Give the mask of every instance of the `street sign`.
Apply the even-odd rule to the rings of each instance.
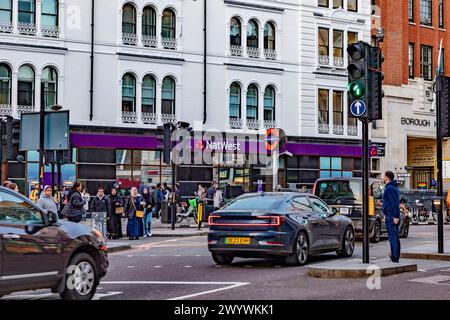
[[[369,153],[370,157],[377,157],[378,155],[378,147],[376,146],[370,146],[369,149]]]
[[[351,114],[355,117],[361,117],[365,115],[366,113],[366,105],[364,101],[360,100],[356,100],[351,104],[350,109]]]
[[[265,146],[267,151],[274,151],[278,148],[279,150],[284,148],[287,138],[286,140],[286,135],[283,129],[279,129],[271,128],[266,131],[265,140]]]
[[[443,179],[450,179],[450,161],[443,161]]]

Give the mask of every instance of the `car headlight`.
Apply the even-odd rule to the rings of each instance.
[[[98,241],[99,245],[105,245],[106,243],[104,238],[101,232],[96,229],[92,229],[92,234],[96,239]]]

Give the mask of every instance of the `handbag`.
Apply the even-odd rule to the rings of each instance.
[[[144,212],[141,210],[137,210],[136,205],[135,207],[135,203],[132,197],[131,198],[130,196],[133,207],[136,211],[136,218],[143,218],[144,216]]]
[[[122,207],[116,207],[115,210],[115,214],[120,215],[122,215],[124,212],[124,208]]]

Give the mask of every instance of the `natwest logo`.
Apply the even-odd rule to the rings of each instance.
[[[209,141],[201,143],[202,149],[207,149],[215,151],[241,151],[241,143],[239,142],[234,143],[223,141]]]

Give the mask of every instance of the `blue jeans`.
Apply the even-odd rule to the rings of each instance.
[[[149,234],[151,233],[152,215],[152,210],[147,210],[143,220],[144,228],[144,235]]]
[[[391,260],[394,262],[398,262],[400,258],[400,254],[401,248],[399,234],[399,228],[400,220],[398,224],[394,224],[393,218],[387,217],[386,216],[385,221],[388,235],[388,239],[390,243],[391,255]]]

